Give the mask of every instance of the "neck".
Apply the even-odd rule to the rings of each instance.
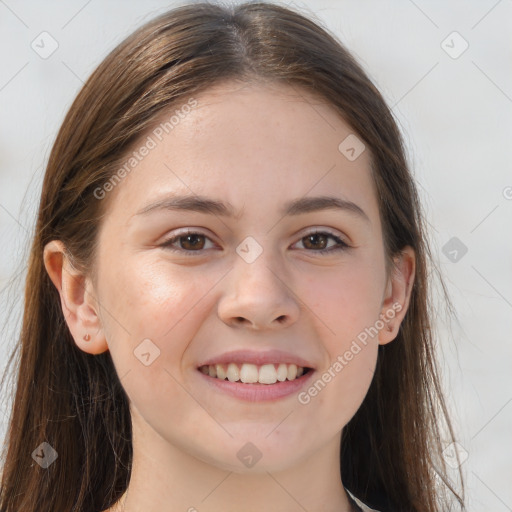
[[[330,512],[348,512],[352,510],[347,494],[341,482],[339,457],[340,433],[327,444],[291,466],[282,465],[279,469],[265,467],[263,458],[250,470],[243,472],[238,468],[222,468],[196,457],[163,439],[135,413],[132,417],[133,431],[133,462],[129,486],[125,494],[109,512],[160,512],[180,510],[188,512],[222,512],[243,510],[247,512],[259,512],[263,510],[274,510],[282,512],[296,512],[300,510]]]

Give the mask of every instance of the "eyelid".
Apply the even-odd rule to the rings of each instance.
[[[309,235],[317,233],[323,233],[328,234],[343,241],[347,246],[351,245],[350,240],[344,233],[338,231],[333,228],[331,228],[320,226],[310,226],[299,233],[299,239]]]

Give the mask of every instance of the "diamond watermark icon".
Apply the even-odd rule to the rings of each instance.
[[[263,249],[259,243],[252,237],[248,236],[237,246],[236,251],[242,258],[247,263],[251,263],[255,261],[259,257],[263,251]]]
[[[31,44],[31,48],[43,59],[47,59],[58,49],[59,45],[57,41],[47,32],[43,31],[33,40]]]
[[[43,442],[31,453],[32,457],[42,468],[46,469],[58,458],[58,454],[54,448],[47,442]]]
[[[456,442],[452,442],[444,449],[442,453],[443,457],[446,462],[452,469],[456,469],[465,462],[468,458],[469,454],[462,445]]]
[[[365,151],[365,146],[363,142],[354,134],[350,134],[339,144],[338,149],[349,161],[354,161]]]
[[[452,31],[441,43],[441,48],[453,59],[457,59],[466,51],[470,44],[463,38],[461,34],[456,31]]]
[[[251,468],[261,459],[262,455],[261,451],[251,442],[247,442],[237,453],[238,458],[246,467]]]
[[[448,259],[454,263],[457,263],[468,251],[467,247],[458,237],[453,237],[442,247],[442,251]]]
[[[150,339],[144,339],[134,350],[134,354],[146,367],[152,364],[156,358],[160,356],[160,350],[157,345],[153,343]]]

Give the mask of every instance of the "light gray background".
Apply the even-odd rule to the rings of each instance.
[[[443,378],[459,439],[467,483],[470,511],[512,511],[512,346],[509,339],[512,328],[512,174],[511,170],[512,82],[512,0],[453,1],[399,0],[314,0],[287,2],[327,24],[356,56],[389,103],[405,135],[410,161],[419,185],[430,228],[435,256],[444,276],[459,319],[439,319]],[[34,223],[44,168],[54,139],[65,113],[85,80],[104,57],[118,43],[142,23],[177,3],[161,1],[77,0],[64,2],[0,0],[0,241],[0,294],[2,335],[0,349],[0,361],[5,367],[20,320],[27,247]],[[46,30],[58,44],[57,50],[45,60],[31,47],[32,41],[42,46],[40,34]],[[469,250],[455,262],[450,260],[448,241],[456,236]],[[470,46],[458,57],[464,42],[451,34],[456,30]],[[7,418],[1,415],[3,439]],[[7,410],[6,397],[2,397],[3,411]],[[6,324],[8,310],[13,312]]]

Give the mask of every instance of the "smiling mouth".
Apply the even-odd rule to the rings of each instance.
[[[225,364],[204,365],[198,368],[202,373],[211,377],[232,382],[240,382],[248,384],[275,384],[276,382],[293,381],[310,372],[312,368],[298,366],[294,364],[279,363],[258,365],[247,363],[239,364],[233,363]]]

